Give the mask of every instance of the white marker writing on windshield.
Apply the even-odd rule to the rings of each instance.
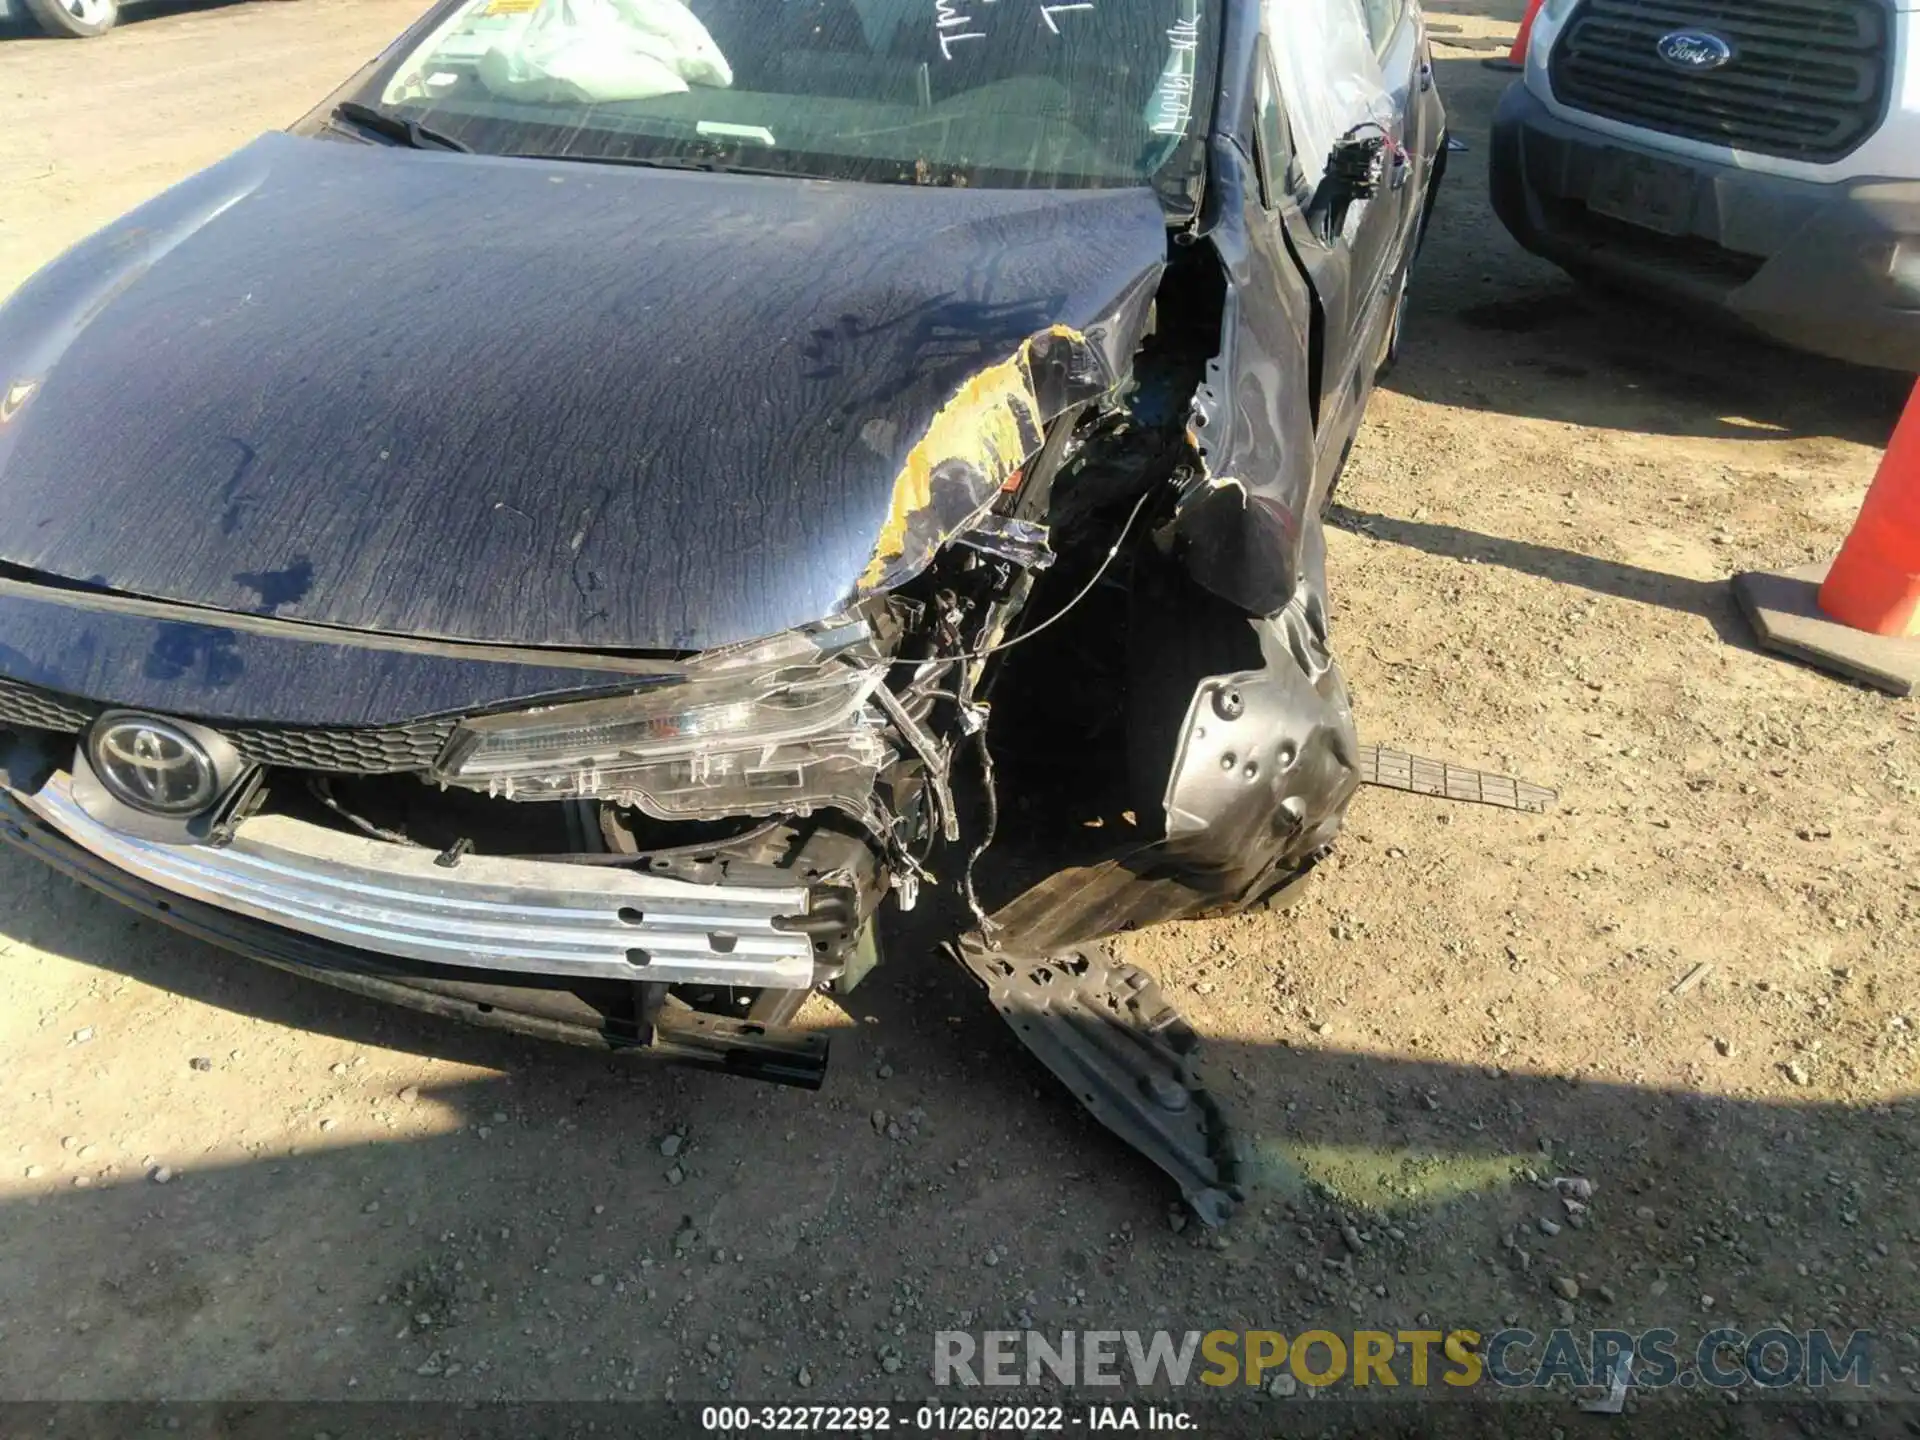
[[[1183,134],[1191,117],[1193,84],[1193,66],[1198,47],[1199,22],[1196,15],[1178,20],[1167,32],[1170,53],[1167,67],[1156,89],[1156,114],[1150,132],[1162,135]]]
[[[952,46],[961,41],[985,38],[985,32],[968,30],[963,28],[973,23],[971,16],[958,13],[954,0],[936,0],[935,8],[937,33],[944,61],[952,59]]]
[[[1076,3],[1043,4],[1040,8],[1043,19],[1049,29],[1056,34],[1060,33],[1059,28],[1054,19],[1056,13],[1075,11],[1090,11],[1096,8],[1092,0],[1076,0]]]

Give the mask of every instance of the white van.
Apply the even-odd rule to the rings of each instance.
[[[1521,244],[1579,276],[1608,278],[1688,303],[1714,307],[1779,341],[1854,362],[1920,372],[1920,0],[1546,0],[1535,25],[1523,74],[1500,102],[1490,160],[1494,209]]]

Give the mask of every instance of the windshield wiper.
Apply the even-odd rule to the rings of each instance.
[[[716,159],[700,159],[677,156],[596,155],[558,152],[531,151],[511,153],[511,158],[611,165],[641,168],[651,168],[787,178],[814,178],[793,171],[745,166]]]
[[[334,117],[408,147],[422,150],[439,149],[472,154],[471,147],[456,139],[424,126],[411,119],[384,111],[358,101],[348,100],[337,105],[332,113]]]

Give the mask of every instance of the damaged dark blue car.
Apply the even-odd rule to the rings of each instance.
[[[0,820],[8,840],[126,904],[216,943],[341,986],[457,1016],[797,1084],[819,1084],[825,1040],[792,1022],[809,993],[850,990],[879,959],[882,907],[951,913],[936,927],[1044,1061],[1217,1220],[1236,1195],[1232,1158],[1190,1066],[1193,1032],[1098,940],[1127,928],[1248,908],[1286,892],[1332,843],[1360,775],[1359,745],[1327,627],[1322,516],[1376,376],[1396,353],[1410,269],[1444,164],[1443,116],[1413,0],[789,0],[448,0],[311,115],[166,192],[43,269],[0,310]]]

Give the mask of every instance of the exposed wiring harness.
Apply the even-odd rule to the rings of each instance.
[[[993,843],[997,830],[997,797],[994,767],[984,724],[972,734],[980,767],[985,817],[981,836],[970,852],[962,874],[962,891],[969,909],[978,925],[982,940],[992,947],[997,948],[993,937],[999,928],[981,905],[975,887],[974,876],[977,863]]]
[[[987,943],[998,928],[984,910],[973,882],[977,865],[997,835],[998,807],[994,765],[986,734],[986,707],[973,704],[963,695],[935,690],[922,693],[925,698],[949,700],[966,715],[981,773],[985,813],[982,834],[969,853],[962,875],[962,894]],[[943,665],[982,661],[1031,639],[1064,620],[1092,593],[1116,561],[1153,492],[1149,489],[1136,500],[1116,538],[1087,581],[1061,608],[1033,627],[982,649],[940,657]],[[896,696],[882,687],[875,697],[922,760],[932,778],[936,818],[950,841],[957,839],[957,810],[938,755],[925,731],[913,721]],[[501,857],[586,865],[627,866],[697,854],[761,838],[784,822],[777,818],[724,841],[684,845],[631,854],[612,851]],[[403,833],[383,827],[349,810],[333,794],[325,777],[311,776],[307,785],[314,797],[357,830],[373,838],[421,849],[433,849]],[[908,870],[902,908],[911,908],[911,894],[924,872],[923,865],[883,827],[879,834]],[[443,864],[455,865],[462,854],[472,852],[471,841],[458,842],[440,857]],[[892,660],[891,665],[926,665],[926,657]]]
[[[1140,513],[1153,493],[1149,491],[1142,494],[1130,513],[1120,533],[1090,578],[1068,602],[1048,618],[1032,628],[980,650],[942,657],[944,661],[961,663],[985,659],[1025,642],[1055,625],[1073,611],[1099,583],[1120,553]],[[892,660],[893,665],[924,664],[924,657]]]
[[[321,775],[309,775],[308,790],[324,805],[362,833],[374,838],[414,848],[432,849],[400,831],[390,830],[360,816],[347,808],[332,795],[330,779]]]
[[[970,701],[971,686],[963,684],[963,694],[957,695],[942,691],[920,692],[955,703],[967,721],[981,772],[984,821],[981,836],[969,853],[961,875],[961,892],[985,943],[992,947],[998,926],[985,911],[975,887],[976,866],[994,842],[997,833],[998,805],[994,764],[987,738],[987,709]],[[945,661],[962,664],[987,659],[1039,635],[1070,615],[1100,583],[1118,557],[1153,492],[1149,489],[1137,499],[1120,531],[1089,579],[1059,610],[1032,628],[983,649],[942,657]],[[954,814],[950,790],[942,783],[940,790],[949,815]],[[924,664],[924,659],[891,662],[895,664]]]

